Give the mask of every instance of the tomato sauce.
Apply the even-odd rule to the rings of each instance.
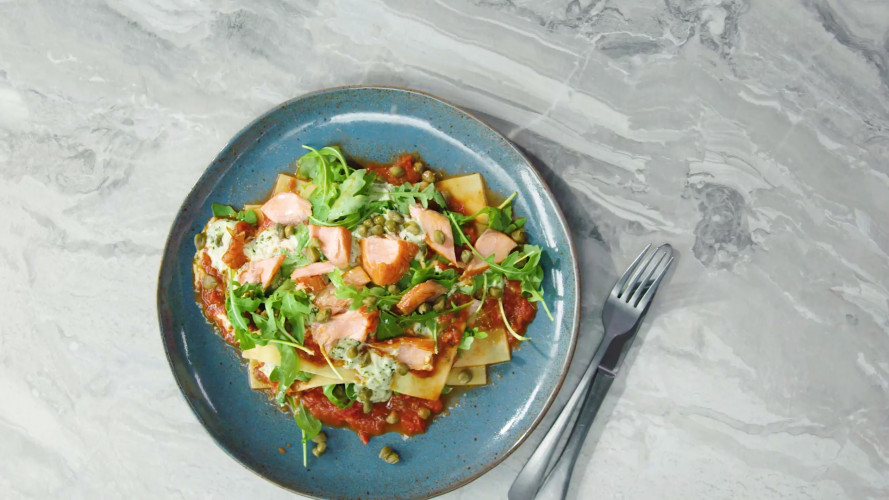
[[[535,305],[526,299],[521,292],[521,283],[516,280],[509,280],[502,296],[503,307],[505,315],[509,319],[511,328],[520,335],[524,333],[528,325],[534,318],[536,311]],[[493,298],[487,298],[484,303],[476,325],[483,330],[504,327],[503,316],[500,311],[498,301]],[[515,348],[520,341],[513,336],[508,334],[507,338],[511,348]]]
[[[349,408],[341,409],[334,405],[323,393],[323,389],[319,387],[301,393],[301,401],[311,414],[328,426],[348,427],[357,432],[363,443],[368,444],[370,437],[393,431],[408,435],[423,434],[430,419],[421,419],[417,411],[424,407],[434,414],[440,413],[444,407],[441,399],[427,400],[395,393],[388,402],[375,403],[371,413],[365,415],[362,404],[355,402]],[[387,415],[394,411],[399,416],[399,422],[393,425],[386,422]]]
[[[201,267],[206,274],[215,278],[217,284],[215,288],[210,289],[204,288],[202,284],[198,283],[197,285],[200,291],[200,300],[206,316],[212,320],[223,333],[224,340],[231,344],[235,344],[233,333],[230,329],[226,329],[219,315],[226,316],[224,286],[225,280],[219,275],[217,271],[212,265],[212,261],[207,253],[203,252],[200,259],[200,263]]]
[[[401,185],[407,182],[414,184],[421,181],[421,175],[414,167],[414,155],[410,154],[405,154],[397,158],[394,162],[390,164],[370,162],[361,162],[360,166],[375,173],[377,177],[386,182],[396,185]],[[397,166],[402,167],[404,171],[404,175],[397,177],[390,172],[390,167]]]

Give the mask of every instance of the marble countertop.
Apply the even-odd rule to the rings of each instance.
[[[588,358],[602,332],[598,312],[614,278],[647,242],[670,242],[681,254],[595,424],[578,465],[570,498],[886,498],[889,492],[889,4],[881,0],[692,0],[282,1],[123,0],[88,4],[0,1],[0,272],[5,320],[0,325],[0,416],[0,489],[15,497],[131,498],[290,498],[291,494],[252,475],[215,446],[186,405],[167,366],[155,317],[155,288],[161,251],[172,219],[187,192],[227,140],[257,115],[294,95],[329,86],[366,83],[406,86],[432,92],[481,114],[539,160],[573,228],[584,271],[583,322],[578,360]],[[500,498],[541,435],[538,431],[519,451],[489,473],[446,498]]]

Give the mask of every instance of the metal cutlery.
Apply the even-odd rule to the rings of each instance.
[[[605,329],[605,334],[592,360],[562,412],[514,481],[508,493],[509,500],[533,500],[547,478],[556,468],[565,469],[560,498],[565,498],[574,466],[587,433],[618,371],[626,349],[632,341],[660,284],[673,262],[672,247],[665,243],[650,253],[651,245],[647,246],[633,262],[613,287],[604,305],[602,319]]]

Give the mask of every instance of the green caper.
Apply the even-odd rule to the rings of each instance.
[[[311,237],[308,242],[308,246],[312,248],[320,248],[321,246],[321,241],[316,237]]]
[[[346,356],[348,359],[352,359],[358,356],[359,350],[357,345],[351,345],[346,351]]]
[[[360,225],[355,231],[359,237],[366,237],[368,233],[368,227],[364,225]]]
[[[425,314],[429,312],[431,308],[429,304],[427,303],[421,303],[417,308],[417,312],[420,314]]]
[[[360,393],[364,395],[364,399],[365,401],[369,401],[373,395],[373,391],[367,387],[363,387],[360,391]]]
[[[520,244],[525,242],[525,234],[523,230],[521,229],[517,229],[510,234],[510,236],[515,242]]]
[[[316,443],[322,443],[327,441],[327,435],[322,431],[321,431],[314,437],[311,440]]]
[[[283,237],[288,238],[293,235],[294,231],[294,226],[290,225],[284,227],[283,232]]]
[[[443,231],[436,229],[433,234],[433,241],[438,244],[444,244],[445,240],[445,235]]]
[[[370,414],[373,410],[373,403],[368,400],[363,402],[363,413],[368,414]]]
[[[385,224],[386,220],[384,216],[382,215],[377,215],[373,217],[373,224],[376,225],[381,225]]]
[[[387,215],[390,220],[394,220],[395,222],[400,224],[404,222],[404,220],[403,216],[399,213],[393,210],[390,210]]]
[[[327,322],[330,318],[331,314],[331,309],[327,308],[323,308],[325,309],[320,309],[316,315],[316,322],[321,323]]]
[[[423,172],[422,177],[423,181],[424,181],[431,184],[431,183],[435,182],[436,178],[436,174],[432,171],[431,170],[427,170]]]
[[[197,233],[194,237],[194,244],[196,248],[196,250],[200,250],[201,249],[205,246],[206,242],[206,236],[202,231],[201,233]]]
[[[319,457],[326,451],[327,445],[326,447],[326,442],[322,442],[317,444],[313,447],[312,452],[314,456]]]
[[[405,224],[405,228],[408,232],[412,234],[417,235],[421,232],[421,230],[419,226],[416,222],[412,221],[410,221]]]
[[[362,223],[362,225],[368,228],[372,227],[374,225],[373,218],[366,218]]]
[[[390,285],[389,284],[386,290],[391,295],[398,294],[399,290],[398,286],[394,284]]]
[[[382,225],[375,225],[370,230],[371,234],[375,236],[379,236],[383,234],[384,230]]]
[[[424,420],[428,419],[431,415],[431,411],[427,408],[426,407],[422,407],[417,410],[417,412],[418,416],[422,419]]]
[[[390,232],[395,233],[393,232],[398,232],[398,224],[395,220],[390,219],[386,221],[385,225],[385,229]]]
[[[415,162],[414,162],[413,166],[415,171],[422,174],[426,169],[423,163],[419,161]]]
[[[363,299],[362,303],[365,307],[370,308],[374,307],[376,305],[377,301],[377,297],[370,295]]]
[[[360,353],[358,357],[356,359],[359,366],[363,368],[368,366],[369,365],[371,361],[368,352],[364,351],[365,352]]]
[[[502,288],[498,287],[490,287],[488,290],[488,294],[492,297],[496,299],[502,298],[503,292]]]
[[[390,464],[395,464],[399,462],[400,458],[397,452],[395,452],[390,446],[386,446],[381,449],[379,454],[379,458]]]
[[[429,182],[423,181],[418,184],[418,189],[421,191],[425,191],[427,187],[431,184]]]
[[[320,258],[320,253],[318,249],[313,247],[308,247],[303,250],[304,255],[310,263],[317,262]]]
[[[399,362],[396,366],[396,371],[398,375],[405,375],[408,373],[409,369],[407,365]]]
[[[432,309],[436,312],[443,312],[446,307],[446,297],[444,296],[440,296],[434,303]]]
[[[460,255],[460,259],[462,263],[467,264],[472,260],[473,255],[472,251],[468,249],[464,249],[461,253]]]
[[[386,420],[387,423],[392,425],[397,424],[400,420],[400,419],[397,412],[393,410],[387,415]]]
[[[400,166],[393,166],[389,168],[389,174],[397,178],[404,176],[405,172],[404,168]]]
[[[359,391],[356,395],[356,400],[362,403],[362,404],[370,398],[370,395],[366,393],[362,390],[363,391]]]
[[[467,384],[471,381],[473,377],[472,373],[469,369],[465,368],[459,372],[458,372],[457,376],[457,380],[462,384]]]
[[[211,290],[215,289],[217,286],[217,280],[213,276],[209,275],[205,275],[201,280],[201,284],[204,289]]]

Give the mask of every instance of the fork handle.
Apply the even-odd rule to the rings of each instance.
[[[553,464],[559,459],[566,443],[562,438],[574,428],[580,414],[580,406],[585,400],[590,388],[590,383],[598,369],[597,364],[591,363],[581,378],[572,395],[556,420],[514,481],[508,493],[508,500],[533,500],[537,494]]]
[[[561,491],[559,498],[563,500],[566,498],[573,471],[586,437],[611,385],[614,380],[614,375],[600,367],[596,372],[592,382],[592,386],[581,408],[578,419],[568,439],[565,449],[555,465],[551,474],[553,478],[562,477]],[[564,469],[564,474],[558,473]]]

